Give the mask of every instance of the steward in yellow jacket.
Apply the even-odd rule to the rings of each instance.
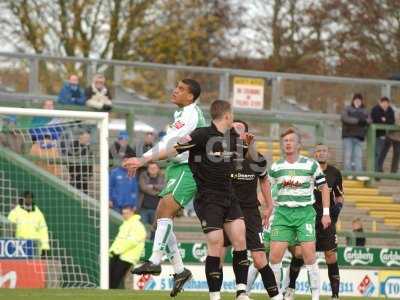
[[[33,201],[33,195],[30,191],[25,191],[22,198],[20,198],[19,203],[13,210],[11,210],[8,216],[8,220],[12,223],[16,224],[16,238],[34,240],[38,241],[39,245],[39,253],[42,255],[50,249],[49,242],[48,228],[43,214]]]
[[[133,265],[137,264],[144,249],[146,236],[146,231],[144,226],[140,220],[140,216],[134,213],[134,209],[131,207],[124,207],[122,210],[122,214],[124,221],[119,228],[119,232],[110,249],[110,261],[109,265],[110,271],[109,277],[110,281],[110,288],[114,289],[119,287],[127,272]]]

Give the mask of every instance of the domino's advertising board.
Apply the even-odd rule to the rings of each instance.
[[[375,297],[379,296],[380,292],[379,276],[378,271],[364,270],[341,270],[340,277],[341,275],[340,294],[344,296]],[[174,273],[171,265],[164,265],[160,276],[155,276],[147,275],[134,277],[133,288],[139,290],[160,290],[171,291],[173,284],[170,274]],[[196,265],[186,266],[193,272],[193,279],[184,286],[185,291],[208,291],[207,283],[204,272],[204,266]],[[224,280],[222,286],[222,291],[231,292],[235,292],[235,280],[233,271],[231,265],[224,267]],[[303,267],[296,284],[296,294],[303,295],[309,294],[309,285],[306,271]],[[326,269],[321,268],[320,272],[321,286],[321,295],[331,295],[330,283]],[[257,278],[252,290],[253,293],[266,293],[261,278]],[[387,286],[392,294],[398,289],[394,279],[388,277],[388,282]],[[397,279],[400,284],[400,271]],[[398,285],[399,292],[400,294],[400,285]]]

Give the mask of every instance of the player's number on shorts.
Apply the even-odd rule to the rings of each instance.
[[[261,232],[258,233],[260,240],[260,242],[263,243],[263,233]]]
[[[306,231],[310,234],[308,235],[312,235],[313,233],[314,227],[313,225],[308,223],[309,224],[305,224]]]

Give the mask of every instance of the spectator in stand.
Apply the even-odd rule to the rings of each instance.
[[[159,165],[154,162],[152,162],[147,165],[147,170],[141,173],[139,177],[140,195],[138,207],[140,208],[140,213],[142,220],[145,224],[149,224],[152,225],[154,221],[155,212],[158,205],[160,199],[158,195],[164,187],[165,182],[163,174],[161,173]]]
[[[25,191],[19,201],[15,208],[11,210],[8,216],[8,220],[12,223],[16,225],[16,230],[15,237],[21,239],[27,239],[34,240],[38,241],[39,252],[43,257],[50,250],[49,241],[48,228],[43,214],[33,200],[34,197],[32,192],[28,191]]]
[[[14,115],[5,115],[1,117],[2,124],[0,135],[0,145],[13,151],[20,154],[23,150],[24,138],[17,128],[17,117]]]
[[[36,128],[43,127],[50,124],[56,123],[57,121],[55,118],[42,116],[34,116],[32,119],[31,124],[31,128]],[[55,106],[54,105],[54,101],[51,99],[46,99],[48,100],[44,100],[42,105],[42,109],[49,110],[54,110]]]
[[[77,75],[73,74],[69,76],[69,81],[65,83],[62,88],[59,94],[58,98],[58,102],[62,104],[69,105],[85,105],[86,99],[85,94],[83,90],[80,86],[79,83],[79,79]]]
[[[114,166],[118,166],[122,165],[122,162],[123,158],[128,156],[131,157],[136,157],[135,152],[131,146],[128,143],[129,136],[127,131],[121,131],[118,136],[118,139],[112,145],[109,150],[109,153],[110,165]]]
[[[354,171],[358,172],[362,171],[362,143],[365,138],[369,121],[368,117],[368,113],[365,107],[363,98],[361,94],[355,94],[349,106],[345,107],[341,117],[342,123],[342,131],[344,158],[344,167],[345,171],[353,171],[352,163],[354,163]],[[368,180],[368,178],[359,176],[357,179],[362,180]]]
[[[376,124],[380,124],[393,125],[395,122],[395,118],[394,111],[391,106],[389,98],[385,97],[382,97],[377,104],[373,107],[371,111],[371,115],[372,123]],[[383,161],[379,165],[379,158],[382,153],[384,146],[386,138],[386,130],[377,130],[376,133],[375,156],[375,170],[382,172],[383,166]]]
[[[128,206],[132,207],[135,211],[137,209],[138,195],[139,189],[137,180],[136,176],[129,176],[126,168],[121,166],[114,168],[110,171],[109,190],[109,206],[115,210],[121,213],[123,207]],[[124,158],[128,158],[133,157],[129,155]]]
[[[383,167],[384,161],[389,150],[392,145],[393,149],[393,152],[391,166],[391,173],[397,173],[399,165],[400,153],[400,131],[389,131],[386,136],[384,145],[382,150],[378,158],[378,164],[379,168],[378,170],[379,172],[383,172]]]
[[[155,134],[152,132],[146,132],[142,141],[141,141],[136,144],[136,151],[137,157],[140,157],[154,146],[155,142]]]
[[[111,98],[112,100],[111,94],[108,88],[106,87],[105,82],[106,81],[104,75],[100,74],[96,74],[93,79],[92,85],[88,87],[85,91],[86,101],[86,106],[96,109],[96,110],[109,111],[112,109],[112,103]]]
[[[145,228],[140,220],[140,216],[135,214],[135,210],[131,207],[127,206],[122,208],[122,216],[124,220],[119,229],[119,231],[110,249],[109,274],[109,285],[110,289],[115,289],[121,286],[124,278],[130,268],[138,263],[145,246],[146,232]]]
[[[91,137],[89,132],[84,131],[79,134],[79,140],[74,140],[68,149],[68,154],[70,162],[68,163],[69,167],[70,181],[71,185],[84,192],[88,195],[89,187],[89,182],[91,177],[93,173],[93,155],[90,144],[91,142]]]
[[[135,148],[137,157],[140,157],[149,150],[155,145],[155,140],[156,138],[154,133],[152,132],[146,132],[143,139],[136,144]],[[146,170],[146,167],[141,167],[137,169],[136,173],[139,178],[140,176],[140,174]]]
[[[352,231],[356,233],[364,232],[363,231],[363,226],[362,222],[360,218],[354,218],[352,222]],[[355,240],[355,246],[362,247],[364,247],[366,244],[366,238],[364,237],[356,237]],[[352,246],[350,242],[350,238],[347,238],[347,245]]]
[[[58,177],[62,177],[62,165],[56,161],[60,158],[60,154],[56,140],[52,140],[51,135],[45,134],[43,139],[35,141],[32,146],[29,154],[35,158],[34,163],[44,170]]]

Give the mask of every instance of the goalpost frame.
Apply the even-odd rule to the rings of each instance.
[[[108,168],[109,164],[108,145],[108,113],[102,112],[66,111],[68,110],[51,110],[24,108],[0,107],[0,115],[17,115],[34,116],[57,117],[68,117],[98,120],[100,155],[100,236],[100,251],[99,255],[100,267],[100,289],[109,289],[109,260],[108,256],[109,242],[109,202],[108,198],[109,192],[109,175]]]

